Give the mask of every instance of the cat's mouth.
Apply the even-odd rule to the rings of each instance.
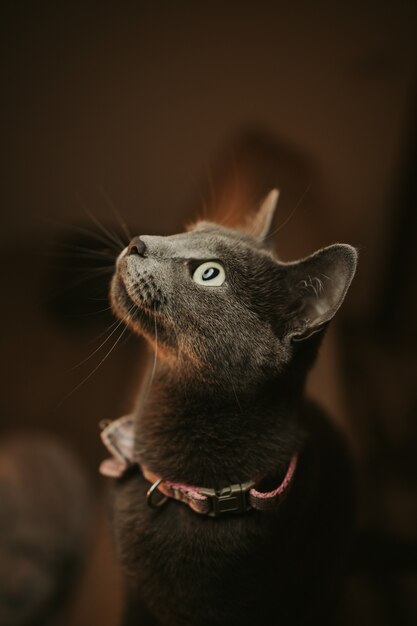
[[[166,322],[160,312],[160,310],[166,302],[163,298],[158,289],[153,295],[149,288],[147,290],[139,284],[135,285],[126,282],[120,272],[117,272],[113,278],[110,294],[111,305],[115,314],[128,326],[136,333],[141,335],[145,334],[149,339],[154,340],[156,332],[159,341],[168,346],[174,347],[172,341],[171,333],[167,332]]]
[[[154,314],[159,313],[162,307],[167,303],[167,299],[162,292],[156,283],[152,275],[147,273],[142,274],[133,278],[127,271],[126,275],[120,274],[119,280],[123,289],[125,294],[125,298],[138,308]]]
[[[126,266],[122,268],[119,268],[114,278],[115,286],[115,290],[117,294],[118,305],[121,300],[122,307],[135,307],[150,314],[154,314],[159,313],[162,307],[167,304],[167,299],[159,287],[153,275],[149,271],[145,270],[138,274]]]
[[[113,278],[111,286],[111,290],[110,295],[111,304],[115,313],[119,316],[123,315],[128,313],[128,311],[138,306],[138,304],[132,300],[121,276],[116,274]]]
[[[127,286],[125,282],[121,276],[114,276],[111,288],[111,301],[112,307],[117,316],[122,319],[127,323],[129,322],[129,318],[137,318],[138,315],[146,313],[147,315],[152,316],[156,311],[154,306],[149,302],[146,294],[142,295],[139,290],[133,290]]]

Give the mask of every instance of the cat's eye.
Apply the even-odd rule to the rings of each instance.
[[[213,261],[209,261],[203,263],[197,267],[193,273],[192,277],[194,281],[198,284],[206,286],[215,287],[221,286],[224,282],[226,278],[225,271],[223,267],[220,263]]]

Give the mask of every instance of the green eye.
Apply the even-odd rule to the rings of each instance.
[[[212,261],[208,261],[203,263],[199,266],[195,270],[192,277],[195,282],[200,285],[215,287],[221,286],[224,282],[226,278],[225,271],[223,267],[220,263]]]

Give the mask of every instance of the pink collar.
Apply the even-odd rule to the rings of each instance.
[[[298,460],[298,453],[293,454],[284,478],[280,485],[272,491],[267,492],[257,491],[254,481],[227,486],[221,490],[193,486],[165,480],[142,465],[135,459],[134,448],[134,419],[132,415],[126,415],[104,425],[101,436],[102,441],[112,456],[101,463],[100,468],[100,473],[105,476],[119,478],[133,465],[138,464],[144,477],[152,484],[147,493],[148,504],[153,508],[161,507],[170,498],[183,502],[197,513],[213,516],[217,516],[222,513],[229,513],[234,512],[241,513],[253,508],[262,511],[274,509],[281,503],[287,494],[292,483]],[[155,492],[162,494],[162,498],[156,501]]]

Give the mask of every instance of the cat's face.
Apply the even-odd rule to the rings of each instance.
[[[206,367],[215,359],[230,367],[245,366],[250,369],[255,359],[258,365],[265,359],[273,359],[275,351],[280,349],[279,342],[271,328],[273,295],[269,289],[272,275],[277,272],[273,258],[255,240],[240,233],[212,225],[202,224],[190,232],[166,237],[144,236],[140,238],[145,247],[143,256],[126,249],[119,257],[111,291],[113,308],[118,316],[125,318],[130,327],[154,341],[157,335],[159,347],[169,353],[174,353],[192,361],[195,366]]]
[[[265,221],[271,222],[271,215],[263,207],[253,223],[252,235],[208,223],[201,223],[186,233],[164,237],[146,235],[136,239],[119,255],[111,288],[111,300],[114,313],[136,332],[157,344],[161,355],[190,365],[208,379],[238,371],[242,384],[257,377],[279,372],[291,357],[293,341],[315,332],[327,322],[340,305],[354,272],[356,253],[350,246],[332,246],[301,262],[294,264],[280,264],[263,242],[266,232]]]

